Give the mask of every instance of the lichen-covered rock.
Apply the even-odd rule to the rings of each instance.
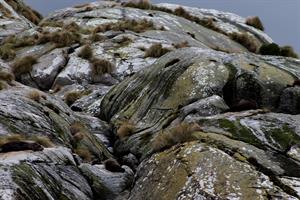
[[[286,113],[293,114],[300,114],[300,103],[299,105],[300,99],[300,87],[291,87],[286,89],[282,92],[282,94],[280,100],[279,107],[279,111]]]
[[[299,70],[295,70],[295,65],[300,65],[297,60],[286,59],[283,67],[283,59],[279,59],[245,54],[230,55],[214,51],[195,48],[186,48],[168,54],[162,57],[151,66],[144,70],[137,73],[110,90],[103,100],[101,108],[101,115],[102,119],[108,120],[115,124],[128,120],[135,122],[136,129],[135,130],[138,134],[132,136],[121,142],[120,151],[130,150],[136,153],[144,155],[149,150],[148,146],[153,134],[168,126],[175,119],[184,115],[184,109],[189,108],[188,104],[200,100],[206,101],[214,95],[218,95],[224,99],[227,106],[232,107],[242,99],[248,99],[256,102],[259,108],[268,109],[272,111],[278,110],[278,102],[284,89],[296,79],[299,75]],[[204,112],[198,111],[198,115],[207,116],[207,111],[215,108],[214,104],[208,104]],[[226,104],[219,112],[225,112]],[[180,110],[183,105],[187,106]]]
[[[77,167],[71,152],[70,149],[60,147],[58,148],[49,148],[45,149],[41,152],[32,152],[28,151],[4,153],[0,154],[0,199],[6,200],[21,199],[67,199],[71,200],[77,198],[86,200],[93,199],[93,193],[87,181],[80,173],[80,171]]]
[[[0,3],[0,41],[4,38],[8,36],[16,34],[34,27],[34,24],[28,19],[23,15],[25,13],[18,12],[21,10],[16,10],[15,7],[24,8],[31,10],[31,9],[26,6],[21,0],[8,0],[10,1],[1,0]]]
[[[1,91],[0,94],[0,136],[3,136],[14,133],[23,135],[27,137],[34,136],[44,136],[48,137],[56,144],[63,145],[69,147],[74,146],[71,133],[70,132],[70,125],[75,122],[81,121],[65,103],[58,99],[48,94],[34,90],[24,86],[20,85],[7,90]],[[82,143],[85,146],[100,159],[104,159],[111,156],[110,154],[101,141],[96,139],[96,136],[87,131]],[[33,99],[32,92],[37,93],[37,97]]]
[[[129,199],[265,199],[270,198],[297,199],[288,194],[279,187],[273,182],[272,178],[258,171],[246,162],[242,162],[232,157],[225,152],[216,148],[211,147],[203,143],[195,142],[191,142],[183,145],[155,155],[150,158],[145,160],[140,166],[137,173],[137,180],[131,194]]]
[[[114,173],[107,170],[105,168],[103,165],[95,165],[83,164],[79,166],[83,174],[88,180],[94,192],[95,197],[96,199],[111,200],[115,199],[119,196],[126,195],[125,191],[129,189],[133,181],[134,175],[132,171],[129,167],[125,166],[122,167],[126,170],[125,171],[124,173]]]
[[[21,81],[25,84],[33,87],[37,86],[39,89],[44,90],[49,90],[52,86],[55,79],[57,75],[65,66],[67,62],[66,49],[56,49],[42,56],[37,60],[37,64],[33,65],[33,69],[30,73],[30,75],[24,75]]]

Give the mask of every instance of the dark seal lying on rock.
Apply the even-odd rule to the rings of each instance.
[[[238,103],[235,104],[228,110],[225,112],[239,112],[249,110],[254,110],[258,109],[258,106],[256,102],[252,100],[241,99]]]
[[[2,145],[1,149],[2,149],[0,152],[5,153],[15,151],[23,151],[27,150],[38,151],[42,151],[44,149],[40,144],[32,142],[17,141],[15,142],[9,142],[3,145]]]
[[[105,169],[112,172],[121,172],[121,173],[125,172],[125,168],[124,170],[121,166],[115,159],[111,158],[104,161],[104,163]]]

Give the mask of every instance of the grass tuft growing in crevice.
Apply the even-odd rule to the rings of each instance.
[[[37,63],[37,59],[33,56],[26,56],[17,60],[11,65],[12,71],[16,78],[17,79],[19,79],[23,74],[30,73],[32,70],[33,65]]]
[[[162,44],[158,43],[157,44],[153,44],[151,47],[146,50],[145,54],[145,58],[147,57],[151,57],[158,58],[169,52],[170,52],[170,50],[166,48],[163,48]]]
[[[254,27],[260,30],[264,31],[264,27],[262,22],[258,16],[253,16],[255,17],[250,17],[246,18],[246,24],[250,26]]]
[[[152,148],[154,152],[159,152],[169,148],[177,144],[183,143],[186,142],[191,141],[196,138],[192,135],[194,132],[201,131],[201,127],[198,124],[194,123],[189,124],[185,123],[182,123],[171,129],[166,131],[161,131],[154,139],[152,144]]]

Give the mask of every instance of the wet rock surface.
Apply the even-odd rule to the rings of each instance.
[[[300,79],[300,60],[278,56],[264,56],[248,52],[252,50],[232,39],[232,34],[247,33],[257,47],[274,42],[264,32],[246,24],[246,19],[231,13],[206,9],[183,7],[171,4],[159,4],[143,9],[112,1],[100,1],[55,11],[37,24],[38,18],[30,18],[14,5],[26,6],[20,1],[0,1],[0,57],[0,175],[0,199],[150,199],[300,199],[300,137],[299,88],[295,83]],[[115,160],[117,169],[108,169],[107,160]]]

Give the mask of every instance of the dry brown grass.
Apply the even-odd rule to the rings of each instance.
[[[88,60],[92,58],[93,56],[93,51],[90,45],[88,44],[84,46],[83,46],[79,53],[78,52],[78,56],[84,59]]]
[[[183,48],[190,47],[189,43],[186,41],[185,41],[172,45],[177,49]]]
[[[90,36],[89,39],[89,40],[93,42],[97,42],[104,41],[106,39],[107,39],[105,35],[104,37],[104,35],[93,32]]]
[[[50,139],[46,136],[33,136],[29,137],[29,140],[31,140],[43,146],[43,147],[50,148],[55,146]]]
[[[4,81],[0,80],[0,90],[3,90],[8,88],[8,84]]]
[[[246,20],[246,24],[250,26],[254,27],[263,31],[264,31],[264,27],[263,24],[258,16],[254,16],[252,17],[248,17]]]
[[[22,3],[19,2],[15,0],[6,0],[6,1],[16,12],[21,14],[29,20],[35,24],[38,24],[41,20],[43,18],[41,14]]]
[[[111,62],[107,60],[103,59],[94,58],[91,60],[92,66],[92,78],[94,78],[98,76],[100,76],[106,73],[112,73],[115,69],[115,65]]]
[[[245,32],[246,33],[233,33],[230,35],[231,39],[237,42],[243,46],[251,52],[255,53],[257,52],[259,47],[258,46],[255,42],[255,38],[249,34]]]
[[[134,124],[132,122],[128,121],[124,121],[124,123],[123,121],[119,127],[118,126],[117,132],[117,136],[121,139],[123,139],[132,135],[134,132],[136,128]]]
[[[83,140],[85,137],[85,133],[83,132],[78,132],[74,134],[73,137],[73,138],[75,142],[79,142]]]
[[[123,4],[123,6],[127,7],[131,7],[136,8],[143,9],[147,10],[152,8],[152,6],[149,0],[138,0],[133,1],[130,1]]]
[[[167,131],[163,131],[158,134],[154,139],[153,143],[152,144],[152,148],[154,152],[162,151],[171,147],[175,145],[193,140],[194,138],[192,134],[197,131],[201,131],[201,127],[198,124],[194,123],[190,124],[182,123],[177,126]]]
[[[10,83],[15,80],[15,78],[13,74],[9,72],[4,70],[0,70],[0,80],[4,81],[8,83]]]
[[[32,70],[32,66],[37,63],[37,59],[33,56],[26,56],[17,60],[11,65],[12,71],[16,78],[19,79],[22,74],[30,73]]]
[[[54,27],[63,27],[64,25],[64,23],[60,21],[48,20],[44,21],[43,21],[38,25],[41,27],[47,27],[45,26]]]
[[[145,19],[139,20],[132,20],[126,19],[128,20],[121,21],[117,23],[111,24],[104,24],[99,26],[94,29],[93,33],[104,32],[112,30],[113,31],[125,31],[127,30],[135,32],[140,33],[144,32],[148,30],[154,30],[156,29],[152,21],[149,21]]]
[[[281,56],[296,58],[299,58],[298,54],[294,51],[293,47],[289,46],[283,46],[282,48],[281,46],[281,50],[280,52]]]
[[[145,58],[147,57],[151,57],[158,58],[162,56],[170,51],[169,49],[165,48],[162,47],[162,44],[158,43],[157,44],[153,44],[150,48],[146,50],[145,54]]]
[[[33,100],[33,101],[40,102],[41,98],[41,93],[37,90],[31,90],[27,95],[27,97]]]
[[[79,99],[84,95],[83,92],[79,91],[69,91],[71,92],[67,92],[64,96],[64,100],[67,105],[70,106],[77,100]]]
[[[80,122],[77,121],[77,122],[72,123],[70,126],[70,132],[72,136],[73,134],[73,137],[76,133],[84,131],[85,129],[84,125]]]
[[[82,158],[84,162],[91,162],[93,157],[90,151],[85,147],[76,147],[78,148],[74,149],[74,152]]]
[[[62,47],[69,46],[76,43],[80,43],[81,41],[81,37],[79,33],[65,30],[61,30],[59,31],[53,32],[51,33],[45,32],[39,35],[36,43],[39,44],[44,44],[50,42],[55,43],[57,47]]]
[[[15,58],[16,54],[15,49],[14,51],[13,45],[8,43],[9,44],[4,44],[0,46],[0,57],[4,60],[13,60],[11,59]]]

